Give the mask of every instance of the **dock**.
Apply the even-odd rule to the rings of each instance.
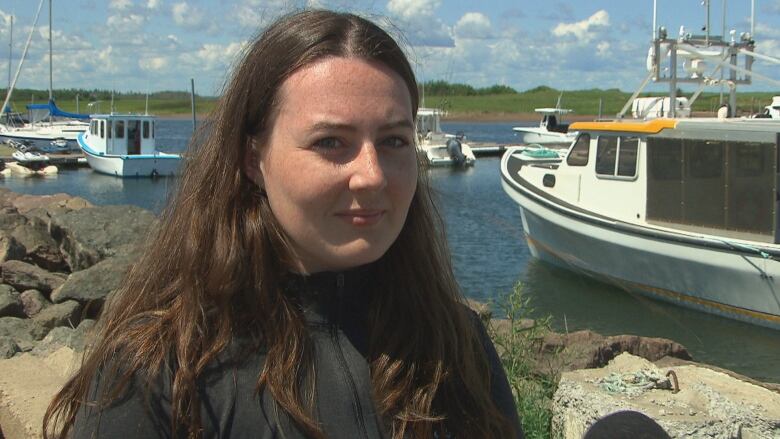
[[[516,146],[518,145],[504,145],[493,142],[478,142],[468,141],[467,143],[471,148],[475,156],[479,157],[483,157],[500,156],[510,147]]]
[[[83,153],[79,152],[71,152],[73,153],[61,154],[46,154],[49,158],[49,163],[59,167],[87,167],[88,164]],[[12,153],[16,150],[4,143],[0,143],[0,160],[7,163],[17,161],[12,157]]]

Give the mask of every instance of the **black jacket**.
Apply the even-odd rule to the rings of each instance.
[[[368,345],[365,316],[368,303],[363,286],[367,278],[363,270],[344,273],[321,273],[306,277],[295,276],[289,280],[288,288],[302,297],[310,335],[315,347],[317,418],[328,438],[386,438],[390,437],[377,415],[371,396],[371,378],[366,356]],[[276,406],[266,389],[258,399],[255,390],[256,382],[266,357],[262,350],[245,350],[246,344],[237,339],[198,379],[203,438],[301,438],[305,437]],[[74,427],[73,438],[167,438],[178,436],[171,433],[170,411],[170,374],[162,373],[159,382],[151,386],[141,385],[142,380],[134,379],[124,397],[101,411],[88,404],[80,409]],[[515,424],[518,438],[523,437],[511,392],[494,348],[476,314],[474,320],[479,329],[491,368],[491,393],[500,410]],[[94,402],[105,383],[96,378],[87,400]]]

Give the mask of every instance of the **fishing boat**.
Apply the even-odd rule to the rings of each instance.
[[[461,134],[454,135],[442,132],[440,124],[441,111],[433,108],[420,108],[417,114],[416,127],[418,139],[417,147],[425,156],[430,167],[460,167],[473,166],[476,159],[471,147],[465,141],[465,137]]]
[[[78,143],[91,168],[100,173],[122,177],[155,177],[172,176],[177,175],[181,161],[181,155],[163,152],[157,149],[155,138],[155,117],[150,115],[106,114],[104,115],[93,115],[87,131],[79,135]]]
[[[630,100],[615,120],[573,123],[571,128],[579,133],[561,162],[537,163],[524,159],[518,150],[508,150],[500,164],[503,189],[520,207],[523,232],[531,253],[537,258],[610,282],[624,289],[672,303],[780,330],[780,218],[778,158],[780,143],[780,123],[774,120],[734,117],[734,104],[718,118],[678,118],[672,105],[668,117],[646,120],[621,118],[631,105]],[[727,41],[709,35],[698,37],[687,34],[670,40],[661,27],[653,39],[657,54],[682,53],[689,57],[701,55],[698,46],[723,49],[717,57],[705,57],[716,69],[697,78],[677,78],[675,69],[663,70],[661,56],[655,57],[650,74],[632,100],[651,79],[670,83],[670,102],[677,102],[677,83],[685,82],[717,83],[715,76],[720,68],[732,69],[730,102],[736,104],[736,84],[748,84],[755,75],[750,69],[754,57],[780,64],[780,60],[754,53],[755,43],[749,35]],[[750,62],[737,64],[737,56],[750,58]],[[699,92],[689,99],[692,105]],[[673,72],[663,78],[662,72]]]
[[[569,132],[569,125],[561,123],[559,118],[574,111],[570,109],[557,108],[537,108],[533,111],[542,115],[542,119],[537,127],[512,127],[521,144],[568,145],[574,140],[576,133]]]
[[[53,53],[52,44],[49,45],[49,95],[47,104],[33,104],[27,105],[28,117],[23,120],[19,117],[13,117],[9,105],[18,77],[24,63],[26,56],[44,1],[41,0],[22,56],[13,80],[8,89],[2,109],[4,113],[0,123],[0,141],[14,141],[26,144],[31,151],[40,151],[48,153],[66,153],[78,151],[76,139],[80,133],[87,129],[89,116],[84,114],[65,112],[56,106],[53,93]],[[49,41],[52,42],[52,4],[49,0]]]

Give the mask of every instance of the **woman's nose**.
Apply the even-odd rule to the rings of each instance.
[[[368,142],[362,145],[355,158],[352,163],[352,172],[349,185],[351,190],[356,191],[375,191],[383,189],[387,184],[386,176],[376,146],[372,143]]]

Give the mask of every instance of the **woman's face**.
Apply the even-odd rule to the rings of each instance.
[[[265,144],[255,143],[259,154],[247,164],[250,173],[265,188],[272,212],[291,241],[298,256],[298,270],[309,273],[345,269],[375,261],[384,254],[400,233],[416,188],[417,164],[410,94],[401,77],[383,64],[354,58],[330,57],[314,63],[294,73],[281,85],[277,111]]]

